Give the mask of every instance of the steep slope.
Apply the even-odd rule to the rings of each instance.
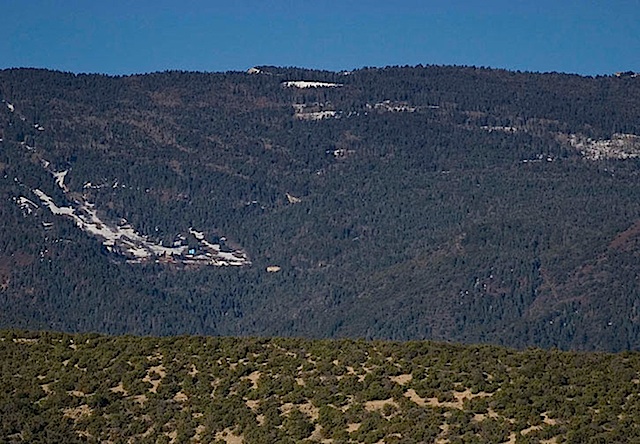
[[[0,71],[0,154],[3,226],[0,268],[2,280],[0,325],[114,333],[344,336],[401,339],[428,338],[570,348],[615,350],[640,347],[637,315],[638,267],[634,225],[640,218],[637,135],[640,131],[640,83],[637,79],[520,73],[473,68],[435,67],[365,69],[345,74],[260,66],[259,72],[218,74],[171,72],[125,77],[71,74],[38,70]]]

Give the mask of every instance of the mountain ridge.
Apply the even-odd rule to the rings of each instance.
[[[38,70],[4,70],[0,72],[0,116],[3,234],[1,326],[115,333],[345,336],[394,339],[437,339],[567,348],[613,350],[639,348],[636,232],[631,228],[640,218],[636,135],[640,133],[640,83],[634,78],[519,73],[479,68],[429,66],[355,70],[349,74],[291,68],[257,67],[266,74],[170,72],[131,76],[78,75]],[[34,192],[37,188],[61,209],[93,204],[100,224],[115,229],[124,219],[140,236],[126,235],[128,242],[148,242],[163,252],[148,263],[133,265],[78,229],[79,222],[53,216]],[[187,263],[186,250],[195,257],[215,252],[216,244],[223,252],[244,251],[252,263],[250,267],[206,269]],[[181,255],[168,253],[173,248],[184,248]]]

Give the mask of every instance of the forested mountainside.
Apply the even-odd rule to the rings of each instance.
[[[587,350],[639,349],[640,345],[639,291],[640,221],[640,78],[631,76],[590,78],[563,74],[534,74],[468,67],[415,67],[365,68],[341,73],[261,66],[244,73],[170,72],[120,77],[24,69],[0,70],[0,326],[65,331],[167,335],[182,334],[428,339]]]
[[[636,351],[618,354],[548,351],[529,349],[519,352],[496,346],[455,345],[418,341],[400,343],[379,341],[180,337],[166,338],[108,337],[91,334],[34,333],[13,330],[0,332],[0,441],[8,443],[35,442],[240,443],[252,444],[291,443],[529,443],[640,443],[640,399],[638,395],[640,356]]]

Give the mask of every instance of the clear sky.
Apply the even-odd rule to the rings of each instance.
[[[470,65],[543,72],[554,71],[588,75],[609,74],[619,71],[640,71],[640,0],[422,0],[340,0],[229,0],[225,1],[185,0],[0,0],[0,67],[40,67],[67,71],[118,74],[140,73],[172,69],[206,71],[244,70],[255,65],[295,66],[333,70],[345,70],[369,66],[432,64],[449,65]]]

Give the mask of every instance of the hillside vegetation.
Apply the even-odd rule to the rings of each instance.
[[[117,334],[342,337],[403,340],[426,339],[610,351],[640,348],[640,78],[525,73],[467,67],[418,66],[362,69],[345,73],[261,66],[247,73],[169,72],[119,77],[26,69],[0,70],[0,327]]]
[[[0,441],[10,443],[37,442],[260,443],[422,443],[640,443],[640,355],[636,353],[612,354],[531,350],[515,351],[495,346],[455,345],[416,341],[403,343],[376,341],[191,337],[159,338],[5,331],[0,334]]]

